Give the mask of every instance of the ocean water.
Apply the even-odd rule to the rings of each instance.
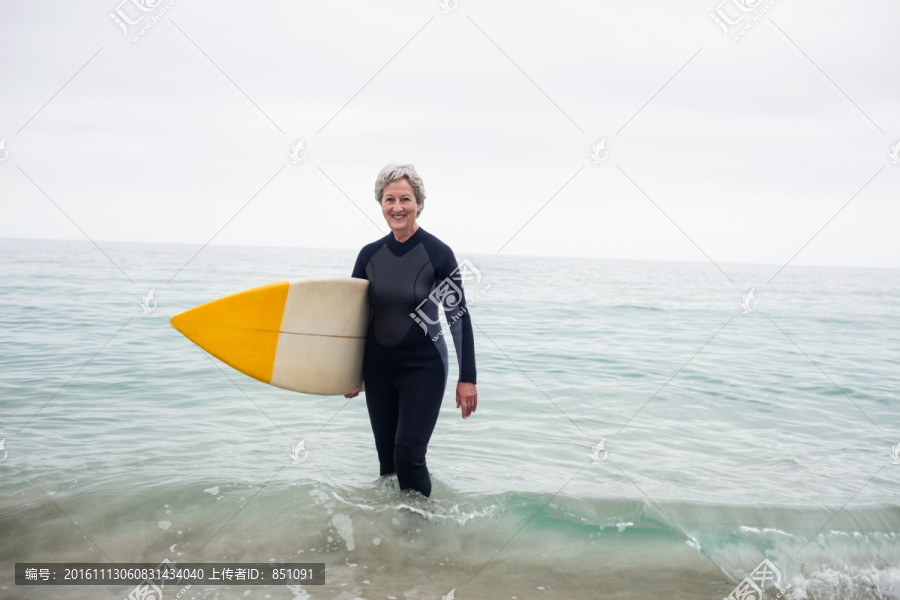
[[[733,284],[712,264],[466,255],[481,275],[467,290],[475,327],[480,407],[471,419],[461,420],[450,384],[427,457],[435,488],[430,499],[397,490],[395,478],[381,478],[363,399],[303,396],[259,383],[212,359],[167,324],[172,314],[235,291],[287,278],[348,275],[357,252],[298,249],[0,240],[0,536],[0,598],[125,598],[132,586],[24,587],[13,584],[15,562],[324,562],[325,586],[193,586],[179,598],[489,599],[724,598],[766,558],[780,574],[767,598],[900,598],[900,433],[900,271],[787,266],[773,278],[778,266],[721,265]],[[147,313],[139,303],[152,288],[155,295]]]

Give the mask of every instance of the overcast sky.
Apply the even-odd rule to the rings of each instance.
[[[0,237],[229,244],[357,248],[388,231],[372,194],[374,176],[387,161],[413,162],[425,180],[428,196],[420,224],[449,243],[457,253],[537,254],[748,263],[791,264],[900,267],[900,167],[888,155],[900,139],[900,4],[887,0],[862,3],[798,0],[743,0],[752,10],[739,10],[740,0],[555,2],[447,0],[396,2],[149,0],[126,0],[19,2],[0,0],[0,141]],[[305,144],[295,165],[288,152],[302,138]],[[732,22],[727,36],[709,15]],[[605,148],[594,162],[591,148],[605,138]]]

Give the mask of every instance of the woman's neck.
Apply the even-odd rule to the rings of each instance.
[[[419,227],[417,223],[418,222],[414,222],[414,228],[410,231],[404,231],[400,234],[394,230],[393,234],[397,242],[404,243],[409,239],[418,231]]]

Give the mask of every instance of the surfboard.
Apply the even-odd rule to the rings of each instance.
[[[342,395],[362,386],[362,363],[369,310],[367,300],[368,281],[349,277],[288,280],[253,288],[199,305],[172,317],[170,324],[193,342],[229,366],[262,382],[293,391],[318,395]]]

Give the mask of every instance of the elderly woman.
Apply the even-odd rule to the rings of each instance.
[[[400,489],[415,489],[427,497],[431,492],[431,483],[425,459],[428,444],[437,420],[448,378],[448,352],[438,316],[439,304],[444,308],[453,338],[459,366],[456,401],[464,419],[476,410],[477,399],[473,333],[471,321],[462,290],[462,278],[452,250],[440,240],[420,227],[417,220],[424,207],[425,193],[424,184],[413,165],[387,165],[378,175],[375,184],[375,197],[391,230],[387,236],[362,247],[351,276],[369,280],[370,318],[366,338],[363,373],[367,406],[382,476],[396,472]],[[360,390],[355,389],[345,397],[354,398]]]

